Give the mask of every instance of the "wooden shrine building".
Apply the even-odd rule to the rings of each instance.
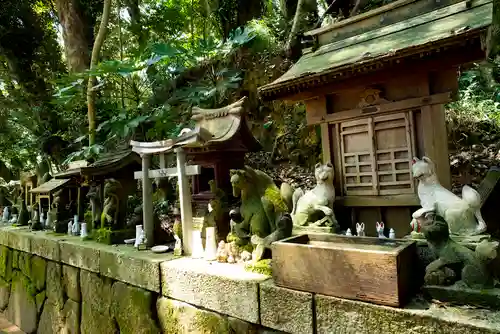
[[[335,165],[336,205],[341,224],[352,229],[355,222],[365,222],[367,235],[375,236],[375,221],[384,221],[387,228],[394,228],[399,238],[410,232],[409,224],[411,211],[419,205],[416,189],[416,183],[411,174],[411,160],[413,156],[429,156],[435,163],[438,176],[442,185],[449,188],[451,183],[444,105],[457,97],[460,66],[485,58],[485,38],[492,21],[492,0],[461,1],[457,0],[400,0],[374,10],[307,33],[314,39],[315,47],[304,50],[301,59],[283,76],[259,89],[261,96],[266,100],[279,99],[305,102],[308,124],[321,126],[323,159]],[[350,221],[351,227],[342,222]]]
[[[56,179],[64,179],[71,180],[72,187],[68,187],[69,199],[76,199],[77,203],[77,214],[82,220],[85,211],[84,204],[84,199],[88,191],[90,186],[95,185],[100,187],[101,198],[104,202],[104,197],[103,187],[106,180],[112,178],[120,182],[123,190],[120,198],[126,202],[127,196],[135,193],[137,188],[133,172],[141,167],[141,159],[138,154],[129,149],[125,149],[103,154],[95,162],[89,163],[85,161],[76,162],[70,165],[68,169],[53,176]],[[123,211],[127,205],[121,205]],[[120,214],[125,218],[125,212]]]
[[[151,179],[162,177],[178,177],[184,248],[188,255],[191,250],[190,233],[192,229],[193,209],[204,207],[214,194],[210,193],[209,181],[215,180],[216,186],[229,195],[233,194],[230,179],[230,169],[238,169],[243,167],[245,153],[259,150],[261,146],[251,133],[244,117],[244,104],[246,97],[226,107],[216,109],[210,109],[192,108],[192,119],[195,123],[194,129],[186,129],[182,131],[179,137],[150,143],[131,141],[132,150],[142,155],[143,162],[142,171],[136,173],[136,179],[142,179],[143,185],[143,205],[144,222],[148,243],[153,244],[153,237],[151,193]],[[176,151],[177,161],[177,168],[166,168],[165,154]],[[151,155],[160,155],[160,170],[149,170],[151,163]],[[192,196],[189,187],[188,176],[193,177],[192,188]]]

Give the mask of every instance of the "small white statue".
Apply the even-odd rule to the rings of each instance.
[[[71,219],[68,223],[68,229],[67,233],[68,235],[72,235],[73,229],[73,223]]]
[[[362,237],[366,236],[365,231],[365,225],[362,221],[362,223],[356,223],[356,227],[357,235],[361,237]]]
[[[396,236],[395,232],[393,228],[390,228],[389,234],[389,238],[391,239],[395,239],[396,237]]]
[[[224,240],[221,240],[219,243],[217,251],[217,261],[221,263],[226,263],[228,259],[228,252],[226,248],[226,244]]]
[[[206,237],[205,242],[205,249],[204,256],[205,260],[209,261],[213,261],[217,259],[217,246],[215,234],[215,227],[206,227],[205,232]]]
[[[242,262],[247,262],[252,260],[252,254],[246,250],[242,252],[240,258]]]
[[[383,222],[376,222],[376,230],[378,234],[378,238],[387,238],[384,234],[384,229],[385,227]]]
[[[183,254],[182,241],[180,237],[178,235],[174,234],[175,243],[174,250],[174,255],[176,256],[180,256]]]
[[[136,225],[136,233],[134,245],[135,248],[138,248],[141,242],[143,242],[143,239],[142,241],[141,236],[143,236],[143,225]]]
[[[5,223],[9,222],[10,214],[10,208],[8,207],[4,207],[3,210],[2,217],[2,221]]]
[[[329,163],[323,165],[319,163],[315,165],[315,178],[317,183],[314,188],[306,192],[299,188],[294,191],[292,199],[293,205],[291,216],[294,225],[300,226],[324,224],[325,220],[321,220],[317,222],[311,222],[310,218],[315,212],[322,211],[327,219],[327,225],[330,226],[338,225],[334,214],[333,207],[335,196],[335,189],[333,183],[334,174],[333,165]]]
[[[87,236],[88,238],[87,225],[86,223],[82,223],[81,226],[81,230],[80,235],[82,239],[86,238]]]
[[[479,193],[472,188],[466,185],[462,189],[462,198],[460,198],[444,187],[440,184],[435,171],[435,165],[427,156],[421,159],[413,158],[412,165],[412,170],[413,178],[418,180],[418,194],[422,208],[426,210],[435,210],[436,214],[442,217],[448,223],[450,234],[465,236],[477,235],[485,232],[487,227],[482,217],[480,210],[481,199]],[[421,214],[416,212],[412,215],[414,220]]]
[[[45,220],[44,213],[45,212],[41,211],[40,216],[40,223],[42,227],[45,227]]]
[[[201,231],[197,230],[193,231],[192,232],[192,244],[193,246],[191,258],[203,258],[204,256],[204,252],[201,235]]]
[[[16,214],[12,214],[12,216],[10,220],[9,219],[8,223],[13,224],[15,224],[16,223],[18,219],[18,215]]]
[[[141,249],[141,246],[143,246],[145,242],[145,234],[143,229],[141,229],[141,231],[139,233],[138,238],[136,238],[136,240],[133,246],[139,250]]]
[[[352,236],[352,233],[350,228],[348,228],[345,235],[348,236]]]

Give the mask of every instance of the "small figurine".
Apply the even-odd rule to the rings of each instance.
[[[204,254],[204,251],[201,236],[201,231],[197,230],[193,231],[192,232],[192,240],[193,246],[191,258],[203,258]]]
[[[216,260],[217,256],[217,246],[215,236],[215,228],[213,227],[207,227],[205,231],[206,238],[205,245],[205,252],[204,256],[205,260],[209,261],[213,261]]]
[[[376,222],[376,230],[378,234],[378,238],[387,238],[384,234],[384,229],[385,227],[383,222]]]
[[[72,235],[73,227],[73,225],[72,220],[69,220],[68,224],[68,228],[67,233],[68,235]]]
[[[395,239],[396,237],[396,236],[395,232],[393,228],[390,228],[389,234],[389,238],[391,239]]]
[[[228,254],[226,248],[226,244],[223,240],[221,241],[220,241],[218,246],[217,253],[216,258],[217,256],[217,261],[221,263],[226,263],[228,259]]]
[[[4,207],[2,215],[2,222],[7,223],[9,222],[10,214],[10,209],[7,205],[6,207]]]
[[[42,230],[42,228],[43,228],[41,224],[40,219],[38,212],[38,210],[34,210],[34,212],[32,220],[30,221],[31,223],[31,229],[36,231],[38,230]]]
[[[138,235],[133,246],[139,250],[141,250],[145,249],[145,238],[144,231],[141,225],[141,230],[140,230]]]
[[[40,216],[40,225],[43,227],[41,228],[45,227],[45,220],[44,213],[45,212],[41,211]]]
[[[348,236],[352,236],[352,233],[350,228],[348,228],[345,235]]]
[[[241,253],[240,260],[243,262],[251,261],[252,259],[252,254],[246,250]]]
[[[362,221],[362,223],[356,223],[356,227],[357,235],[361,237],[362,237],[366,236],[365,231],[365,225]]]
[[[135,247],[137,248],[142,241],[141,238],[142,233],[143,235],[143,225],[136,225],[136,234],[134,246]]]
[[[87,229],[87,225],[86,223],[82,223],[81,226],[81,230],[80,235],[83,240],[85,238],[88,237]]]
[[[7,222],[10,224],[15,224],[18,220],[18,215],[16,214],[12,214],[12,216],[10,220]]]

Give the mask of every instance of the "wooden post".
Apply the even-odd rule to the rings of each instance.
[[[175,150],[177,157],[177,168],[179,187],[180,208],[181,214],[182,223],[183,241],[184,251],[186,255],[190,255],[192,252],[192,208],[191,195],[189,187],[188,180],[186,173],[186,155],[185,151],[181,148],[176,148]]]
[[[146,246],[150,247],[154,245],[154,226],[153,213],[152,190],[152,185],[151,180],[149,177],[149,171],[151,160],[151,156],[148,154],[142,154],[142,177],[143,199],[143,221],[145,234],[147,243]]]

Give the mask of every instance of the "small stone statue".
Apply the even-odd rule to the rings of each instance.
[[[247,262],[252,260],[252,254],[249,252],[245,250],[241,252],[240,257],[241,262]]]
[[[361,237],[362,237],[366,236],[365,231],[365,225],[362,221],[362,223],[356,223],[356,227],[357,235]]]
[[[220,241],[217,249],[217,253],[216,258],[217,256],[217,261],[221,263],[226,263],[228,259],[228,254],[226,248],[226,244],[223,240],[221,241]]]
[[[428,285],[449,285],[454,284],[458,287],[465,287],[473,289],[477,289],[494,288],[494,278],[487,265],[497,256],[498,241],[491,242],[487,240],[482,240],[476,247],[474,251],[454,241],[450,237],[450,233],[448,225],[444,218],[432,212],[428,212],[425,216],[425,221],[422,225],[422,229],[429,246],[434,252],[438,258],[427,266],[424,281]]]
[[[79,220],[77,215],[74,215],[72,230],[72,234],[75,236],[79,236],[80,234],[80,225]]]
[[[389,234],[389,238],[391,239],[395,239],[396,237],[396,236],[395,232],[393,228],[390,228]]]
[[[86,196],[90,201],[92,210],[92,214],[93,228],[98,228],[100,227],[102,211],[102,206],[100,192],[100,187],[96,185],[92,185],[89,190]]]
[[[352,236],[352,233],[350,228],[348,228],[345,235],[348,236]]]
[[[299,226],[305,226],[309,225],[316,226],[324,225],[337,227],[338,224],[333,211],[333,206],[335,198],[335,189],[333,183],[334,173],[332,164],[328,163],[324,165],[319,163],[315,165],[315,176],[317,184],[313,189],[306,192],[299,188],[294,191],[292,199],[293,205],[291,216],[294,225]],[[318,211],[322,212],[327,219],[315,220],[315,215]]]
[[[378,238],[387,238],[384,234],[384,229],[385,227],[383,222],[376,222],[376,230],[378,234]]]
[[[35,231],[44,229],[43,228],[43,225],[41,224],[40,219],[38,212],[38,210],[34,210],[33,217],[31,221],[31,229]]]
[[[42,210],[40,213],[40,223],[42,227],[45,227],[45,220],[44,213]]]
[[[414,179],[418,180],[418,194],[422,208],[429,210],[435,210],[436,214],[444,218],[450,229],[450,233],[455,235],[466,236],[478,235],[486,231],[487,226],[481,215],[480,208],[481,199],[479,193],[471,187],[465,185],[462,190],[462,198],[460,198],[444,187],[440,184],[435,171],[434,163],[427,157],[423,157],[422,160],[413,157],[412,166],[412,172]]]
[[[16,214],[12,214],[12,216],[10,220],[7,222],[10,224],[15,224],[18,220],[18,215]]]

